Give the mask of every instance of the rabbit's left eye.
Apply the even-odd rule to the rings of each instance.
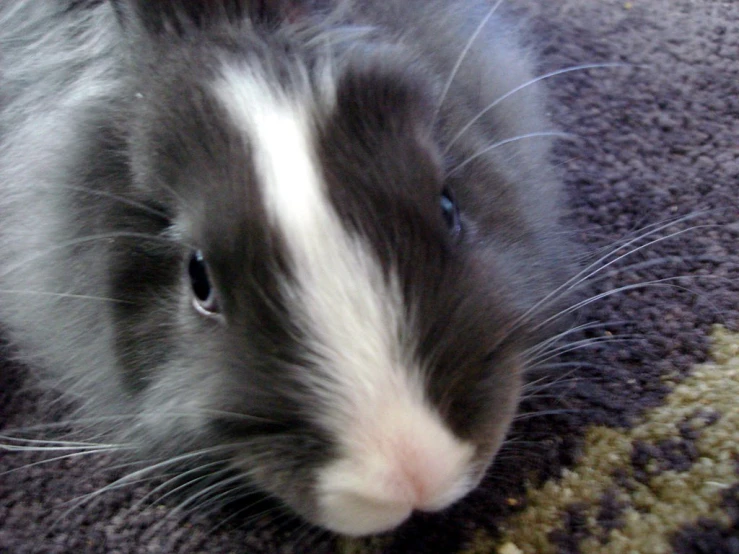
[[[193,296],[193,303],[197,310],[205,315],[214,315],[219,313],[219,308],[216,296],[209,277],[208,270],[202,251],[198,250],[192,252],[188,265],[188,270]]]

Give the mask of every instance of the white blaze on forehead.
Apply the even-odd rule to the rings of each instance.
[[[214,90],[237,126],[244,132],[253,155],[256,177],[270,221],[284,237],[293,265],[294,283],[286,284],[291,310],[304,331],[316,356],[315,367],[301,369],[304,377],[323,404],[317,420],[342,442],[347,460],[360,457],[371,451],[385,452],[399,442],[403,445],[415,435],[437,438],[439,448],[456,448],[455,464],[459,465],[459,449],[464,450],[464,458],[469,459],[469,448],[454,437],[425,398],[423,377],[408,342],[409,325],[398,284],[393,276],[387,278],[377,258],[364,240],[347,232],[328,197],[315,148],[314,118],[330,109],[330,93],[320,100],[310,92],[298,93],[281,91],[254,70],[230,67],[226,69]]]
[[[374,412],[377,397],[416,404],[424,401],[420,374],[414,367],[405,367],[407,346],[400,343],[399,332],[405,324],[403,303],[397,286],[385,277],[383,269],[365,242],[347,232],[331,203],[324,185],[315,147],[314,120],[318,112],[327,110],[311,93],[290,93],[277,89],[260,74],[249,69],[229,68],[216,86],[216,92],[238,127],[244,132],[252,152],[257,180],[269,219],[283,236],[293,264],[295,283],[290,285],[291,309],[306,332],[318,357],[318,371],[305,371],[306,376],[330,401],[332,410],[345,408],[348,414],[358,414],[357,410]]]

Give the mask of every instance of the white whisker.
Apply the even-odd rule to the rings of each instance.
[[[71,185],[54,182],[54,189],[59,188],[63,188],[68,190],[80,192],[94,196],[97,196],[110,199],[122,204],[124,204],[141,210],[157,217],[166,219],[168,217],[166,213],[141,202],[116,194],[101,190],[94,189],[86,187]]]
[[[557,409],[545,410],[533,412],[527,412],[521,413],[517,415],[513,418],[513,421],[518,422],[540,417],[575,413],[579,413],[582,411],[579,409],[570,408],[572,409]]]
[[[637,236],[620,245],[587,266],[543,297],[514,321],[509,327],[508,335],[540,310],[545,308],[562,295],[571,291],[618,262],[619,261],[655,244],[703,227],[709,227],[711,225],[695,226],[659,237],[637,247],[629,248],[639,241],[654,235],[673,225],[695,218],[700,214],[695,213],[673,220],[653,228],[647,232]],[[533,330],[537,330],[552,322],[566,313],[570,313],[575,310],[568,310],[546,319],[543,323],[538,324]],[[628,249],[624,254],[615,255],[621,250]],[[655,283],[659,281],[651,281]]]
[[[26,464],[20,466],[0,473],[0,476],[4,476],[31,468],[68,459],[72,459],[84,456],[89,456],[97,454],[104,454],[121,451],[119,448],[100,448],[102,449],[87,450],[75,452],[68,454],[38,461]]]
[[[54,524],[65,518],[73,511],[83,504],[87,503],[110,491],[158,479],[157,475],[151,476],[147,476],[153,473],[155,474],[162,468],[175,465],[183,461],[190,460],[232,447],[230,446],[217,446],[188,453],[164,460],[127,474],[122,477],[95,491],[77,498],[69,502],[75,502],[72,506],[61,514]]]
[[[237,484],[237,486],[230,486],[231,484],[221,492],[210,496],[188,509],[193,512],[203,513],[210,515],[222,509],[230,503],[238,500],[257,495],[262,496],[258,493],[253,491],[253,486],[246,482],[242,474],[242,482]]]
[[[481,156],[499,147],[525,139],[531,138],[544,137],[576,138],[573,135],[568,133],[553,131],[543,131],[541,132],[535,132],[517,136],[502,140],[499,141],[489,146],[470,156],[447,172],[445,176],[448,177]]]
[[[203,488],[191,495],[186,499],[168,512],[168,516],[174,516],[180,518],[184,517],[188,514],[187,508],[195,503],[199,499],[206,496],[212,492],[236,482],[239,482],[243,480],[243,475],[239,474],[226,479],[220,480],[214,484]],[[163,524],[164,520],[153,529],[153,531],[156,535],[159,526]],[[196,509],[200,504],[195,504]]]
[[[644,239],[675,224],[671,222],[651,230],[649,233],[641,235],[616,248],[610,253],[595,261],[564,284],[566,290],[571,290],[577,287],[597,274],[612,266],[624,258],[629,257],[640,251],[659,243],[695,230],[701,228],[710,227],[710,225],[700,225],[681,230],[659,237],[639,246],[632,248],[610,260],[606,261],[610,256],[615,254],[619,251],[630,247],[637,242]],[[685,221],[694,216],[688,216],[677,221]]]
[[[564,316],[574,312],[592,303],[603,299],[610,296],[631,290],[635,290],[652,286],[668,286],[688,290],[678,285],[670,285],[669,282],[682,279],[681,276],[667,278],[654,280],[627,285],[598,294],[571,306],[546,319],[534,327],[535,331],[551,323]]]
[[[537,356],[526,361],[526,363],[533,366],[544,363],[552,359],[556,359],[563,354],[581,350],[605,343],[627,342],[635,340],[641,337],[635,335],[616,335],[612,336],[606,336],[590,338],[572,342],[562,346],[541,353]]]
[[[151,497],[173,485],[174,483],[191,475],[197,475],[207,468],[224,465],[222,461],[217,461],[200,465],[192,469],[175,475],[145,494],[133,507],[134,511],[140,509],[146,502]],[[183,489],[209,477],[220,474],[228,470],[222,470],[218,472],[206,474],[194,479],[188,480],[184,483],[168,490],[167,492],[152,502],[160,503],[165,499]]]
[[[16,264],[3,272],[0,275],[4,277],[21,268],[26,264],[65,249],[84,244],[101,240],[106,240],[118,238],[131,238],[163,243],[173,245],[180,245],[180,243],[171,239],[161,236],[149,234],[123,231],[117,231],[84,236],[69,240],[40,252],[26,258],[20,263]]]
[[[548,375],[525,384],[522,389],[522,400],[528,399],[536,397],[540,397],[538,393],[541,391],[549,390],[556,386],[570,383],[579,382],[581,378],[575,377],[570,378],[574,373],[574,369],[562,374],[553,379]]]
[[[0,450],[4,450],[10,452],[46,452],[73,451],[77,452],[86,451],[105,451],[119,449],[123,449],[115,445],[104,447],[95,447],[89,446],[83,447],[61,446],[54,447],[48,446],[44,447],[40,446],[27,446],[8,444],[0,444]]]
[[[456,142],[462,136],[482,117],[497,105],[506,99],[520,91],[534,84],[546,79],[572,72],[590,69],[595,69],[617,67],[634,67],[629,64],[615,62],[612,63],[585,64],[561,69],[556,71],[550,72],[532,79],[512,89],[496,99],[473,117],[447,144],[442,153],[447,154],[451,148]]]
[[[524,357],[537,353],[560,341],[567,336],[580,332],[588,330],[593,330],[613,326],[626,324],[625,323],[605,322],[590,322],[574,327],[568,329],[533,346],[522,353]]]
[[[316,527],[312,524],[306,521],[305,521],[294,531],[297,535],[293,540],[295,544],[300,547],[304,547],[304,543],[310,536],[316,532]]]
[[[201,414],[231,418],[239,420],[258,421],[268,423],[278,423],[276,420],[248,414],[212,409],[200,409],[196,411]]]
[[[123,488],[145,483],[155,480],[157,476],[135,478],[125,480],[122,478],[111,483],[93,492],[75,498],[62,504],[71,504],[71,506],[62,513],[53,521],[51,526],[54,527],[69,516],[74,511],[83,505],[88,503],[106,493]]]
[[[29,450],[38,450],[42,451],[72,449],[78,450],[83,449],[110,448],[117,448],[123,446],[118,444],[112,444],[96,443],[84,441],[42,440],[44,439],[30,439],[2,434],[0,437],[0,441],[14,442],[18,442],[33,446],[22,447],[18,445],[9,444],[0,442],[0,448],[10,450],[27,448]]]
[[[100,301],[107,302],[125,304],[135,304],[132,302],[120,299],[105,297],[101,297],[90,295],[85,295],[44,291],[40,291],[15,289],[0,289],[0,294],[16,294],[20,295],[24,294],[31,295],[49,296],[67,299],[76,299]]]
[[[271,501],[271,499],[260,493],[252,493],[252,495],[257,495],[261,497],[257,500],[249,504],[243,508],[234,511],[227,517],[221,519],[217,525],[209,529],[210,534],[214,533],[219,529],[228,524],[229,522],[238,517],[245,512],[251,510],[262,503]],[[266,509],[256,514],[248,520],[257,519],[271,512],[271,511],[275,510],[275,506],[271,506]],[[250,488],[246,486],[233,490],[239,490],[242,488]]]
[[[459,56],[447,80],[440,96],[440,99],[434,112],[432,119],[432,123],[436,122],[439,113],[445,101],[449,91],[457,74],[469,51],[479,35],[502,3],[504,0],[498,0],[490,9],[472,34]]]

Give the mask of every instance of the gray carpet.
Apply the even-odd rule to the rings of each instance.
[[[624,289],[578,310],[578,324],[604,324],[569,338],[576,349],[562,354],[538,380],[502,454],[480,489],[443,514],[419,516],[391,535],[360,541],[336,539],[258,505],[241,504],[217,513],[172,514],[177,501],[152,492],[158,483],[143,482],[109,490],[78,506],[76,501],[127,474],[114,457],[92,454],[49,461],[53,454],[0,451],[0,552],[77,553],[274,553],[305,552],[509,554],[526,553],[739,553],[739,142],[739,2],[711,0],[567,0],[560,2],[507,0],[505,11],[523,19],[531,42],[541,53],[541,73],[588,63],[627,62],[631,67],[594,69],[568,73],[549,79],[552,116],[558,127],[578,137],[558,144],[555,154],[569,192],[577,237],[595,256],[637,250],[593,277],[589,294]],[[6,430],[64,419],[63,407],[40,399],[21,369],[8,360],[0,369],[0,425]],[[648,235],[620,251],[616,246],[649,231]]]

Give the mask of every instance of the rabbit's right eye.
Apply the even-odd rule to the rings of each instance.
[[[197,310],[205,315],[214,315],[219,312],[219,308],[213,287],[210,281],[207,265],[203,256],[202,251],[198,250],[192,253],[188,265],[188,271],[193,294],[193,303]]]
[[[458,207],[453,194],[449,188],[445,188],[442,192],[440,200],[441,213],[451,235],[458,235],[461,231],[461,225]]]

